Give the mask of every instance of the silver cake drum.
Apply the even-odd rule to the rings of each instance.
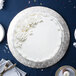
[[[57,63],[65,54],[68,48],[70,40],[70,35],[68,27],[64,19],[55,11],[49,8],[40,6],[35,6],[33,7],[32,7],[25,9],[16,15],[11,22],[9,26],[8,33],[7,32],[7,37],[8,45],[10,50],[13,55],[18,61],[26,66],[33,68],[44,68],[49,67]]]

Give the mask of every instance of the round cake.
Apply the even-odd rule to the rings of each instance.
[[[58,62],[64,55],[68,47],[70,38],[69,31],[67,25],[61,16],[57,13],[51,9],[45,7],[35,6],[36,7],[31,7],[26,9],[22,11],[18,14],[15,17],[11,22],[9,27],[7,37],[8,37],[7,40],[8,38],[8,43],[10,50],[16,59],[23,64],[30,67],[35,68],[43,68],[48,67]]]

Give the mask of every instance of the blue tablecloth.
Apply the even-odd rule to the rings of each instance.
[[[6,33],[6,35],[2,43],[0,43],[0,59],[2,59],[2,58],[11,60],[13,63],[17,63],[17,66],[21,69],[27,72],[28,74],[28,76],[55,76],[55,73],[57,69],[61,66],[66,65],[70,65],[74,67],[75,69],[76,67],[76,48],[74,47],[73,46],[73,42],[75,41],[74,38],[74,31],[76,27],[76,0],[36,0],[36,2],[35,2],[32,0],[5,0],[5,5],[3,10],[0,10],[0,23],[4,26]],[[66,21],[70,30],[71,37],[70,44],[68,50],[66,54],[62,59],[63,60],[61,60],[56,64],[50,67],[43,70],[39,69],[35,69],[29,68],[19,63],[12,55],[7,45],[7,32],[9,25],[9,24],[14,16],[22,10],[28,7],[33,6],[38,6],[40,5],[45,6],[51,8],[55,10],[63,16],[63,17]]]

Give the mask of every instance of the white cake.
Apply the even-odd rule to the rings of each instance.
[[[57,13],[52,10],[50,12],[50,9],[43,7],[31,7],[33,8],[29,8],[19,13],[12,21],[9,28],[8,33],[8,41],[9,47],[11,51],[16,58],[18,60],[25,65],[32,67],[37,67],[40,65],[41,67],[42,63],[41,66],[39,63],[38,66],[35,66],[38,64],[34,64],[34,63],[38,63],[46,62],[46,61],[54,59],[55,58],[57,61],[56,62],[53,60],[51,65],[52,65],[57,62],[58,61],[55,57],[55,56],[59,54],[56,53],[60,52],[60,47],[61,49],[62,42],[64,42],[64,36],[65,36],[64,32],[64,28],[63,28],[61,23],[60,22],[54,15],[54,13],[56,13],[58,15]],[[61,58],[64,54],[63,50],[61,51],[63,52],[62,56],[60,55]],[[68,33],[67,37],[69,34],[69,32],[66,33]],[[67,27],[66,25],[66,29],[68,29]],[[19,58],[21,55],[21,59]],[[18,55],[16,54],[17,52],[18,54]],[[48,64],[50,64],[49,62]],[[47,67],[46,65],[45,67]],[[64,21],[63,22],[64,24]],[[69,42],[69,39],[68,40]]]
[[[29,59],[27,60],[31,60],[37,62],[45,61],[46,60],[53,57],[58,51],[60,47],[61,43],[61,39],[63,36],[63,27],[62,29],[60,22],[59,24],[58,20],[51,16],[47,13],[43,14],[45,13],[40,13],[34,12],[36,13],[32,13],[27,16],[26,17],[27,13],[24,17],[21,17],[21,20],[23,21],[21,21],[17,23],[16,22],[16,27],[14,31],[13,38],[14,36],[14,43],[13,43],[15,48],[23,57]]]

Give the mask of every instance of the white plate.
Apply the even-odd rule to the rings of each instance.
[[[8,42],[9,47],[11,52],[16,59],[23,64],[29,67],[36,68],[44,68],[54,65],[56,63],[63,57],[67,50],[69,44],[70,38],[69,30],[66,23],[62,17],[56,12],[53,10],[49,8],[38,6],[34,6],[36,7],[32,7],[25,9],[15,16],[14,18],[11,22],[9,27],[7,36]],[[31,27],[30,28],[26,27],[26,25]],[[25,26],[23,29],[22,26]],[[33,23],[34,25],[34,26],[32,25]],[[25,33],[22,32],[26,31],[25,32]],[[20,41],[22,40],[23,42]],[[15,42],[18,41],[17,43]],[[31,32],[32,30],[32,34]],[[17,35],[18,33],[18,37]],[[31,25],[33,26],[30,26]]]
[[[69,66],[63,66],[59,68],[56,72],[55,76],[63,76],[63,70],[66,69],[69,71],[70,75],[71,76],[76,76],[76,71],[73,67]]]
[[[5,32],[3,27],[0,23],[0,41],[1,43],[5,35]]]

